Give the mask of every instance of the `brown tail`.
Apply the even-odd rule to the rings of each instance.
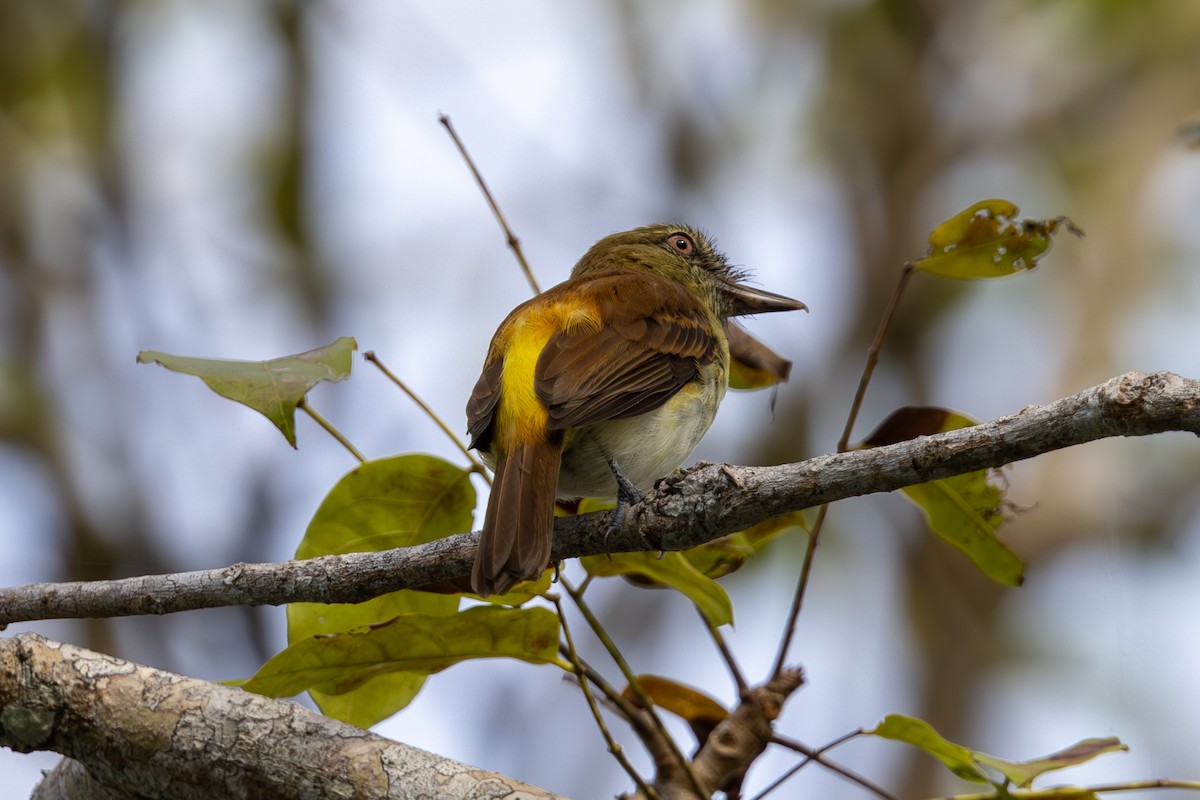
[[[482,596],[506,593],[516,582],[536,578],[549,564],[553,535],[553,513],[561,454],[561,444],[554,440],[539,443],[520,445],[509,452],[499,454],[471,582],[475,592]]]

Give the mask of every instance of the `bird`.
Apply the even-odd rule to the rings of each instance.
[[[746,273],[732,266],[703,231],[681,224],[655,224],[609,235],[596,242],[574,266],[568,279],[519,305],[503,320],[491,340],[482,370],[466,405],[470,448],[477,450],[494,475],[471,579],[472,591],[481,596],[506,593],[519,581],[535,579],[550,565],[555,503],[557,499],[618,499],[617,525],[625,508],[684,462],[709,428],[728,386],[730,359],[726,322],[737,315],[808,309],[802,302],[746,285]]]

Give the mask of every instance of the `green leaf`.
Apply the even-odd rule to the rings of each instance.
[[[1001,584],[1017,586],[1023,582],[1023,562],[997,537],[996,530],[1006,520],[1003,512],[1004,492],[990,480],[990,471],[983,470],[907,487],[900,490],[925,513],[930,530],[945,541],[964,551],[985,575]],[[867,437],[862,446],[880,446],[921,436],[970,427],[977,423],[964,415],[943,408],[931,407],[905,407],[894,412]]]
[[[324,498],[295,554],[300,559],[351,552],[374,551],[420,544],[472,528],[476,497],[467,471],[434,456],[411,454],[366,462],[345,475]],[[456,613],[461,598],[457,595],[402,590],[358,604],[290,604],[287,609],[289,643],[294,643],[377,625],[408,613],[448,616]],[[390,671],[360,684],[355,690],[333,694],[314,689],[311,694],[323,714],[367,728],[408,705],[422,687],[428,673]]]
[[[928,723],[919,719],[898,714],[889,714],[876,728],[865,733],[903,742],[919,748],[939,760],[956,775],[965,780],[977,783],[992,783],[991,779],[976,762],[973,751],[965,747],[946,740]]]
[[[354,338],[342,337],[329,345],[307,352],[266,361],[236,361],[178,356],[151,350],[139,352],[137,363],[157,363],[170,370],[199,377],[216,393],[254,409],[268,418],[283,434],[290,445],[296,447],[294,412],[298,404],[312,387],[320,381],[338,382],[348,377],[351,370],[352,352],[358,348]]]
[[[401,672],[425,675],[435,673],[467,659],[509,657],[535,664],[557,663],[559,623],[557,615],[546,608],[507,608],[480,605],[454,615],[406,613],[386,621],[331,634],[311,636],[296,641],[267,662],[254,676],[242,684],[246,690],[274,697],[288,697],[310,688],[331,696],[353,691],[380,676]]]
[[[987,577],[1003,585],[1018,586],[1023,582],[1024,563],[996,536],[996,530],[1005,519],[1001,510],[1002,490],[989,481],[987,471],[980,471],[903,488],[903,493],[921,508],[926,515],[930,530],[945,541],[961,549]]]
[[[748,333],[734,321],[727,321],[726,328],[731,359],[730,363],[729,388],[740,390],[752,390],[774,386],[788,380],[792,362],[780,356]]]
[[[404,614],[419,613],[444,617],[456,612],[459,598],[416,591],[402,591],[381,596],[359,604],[327,604],[294,603],[287,607],[289,642],[294,643],[380,624]],[[366,729],[394,714],[409,704],[423,686],[428,674],[421,672],[390,672],[367,680],[352,691],[334,694],[311,689],[310,694],[320,710],[328,716]]]
[[[1079,237],[1083,233],[1067,218],[1062,216],[1046,220],[1015,219],[1020,209],[1007,200],[994,199],[979,202],[943,222],[930,234],[928,254],[912,263],[912,267],[943,277],[961,279],[977,279],[1003,277],[1035,267],[1039,258],[1049,249],[1053,237],[1061,226]]]
[[[1126,746],[1114,737],[1087,739],[1051,755],[1025,762],[1013,762],[970,749],[945,739],[928,723],[922,720],[897,714],[890,714],[876,728],[865,733],[910,744],[941,760],[953,773],[966,780],[978,783],[989,783],[1001,787],[1001,783],[993,780],[983,768],[988,767],[1000,773],[1006,781],[1021,789],[1028,789],[1036,778],[1046,773],[1083,763],[1101,754],[1127,750]],[[1095,796],[1091,789],[1062,786],[1022,794],[1019,796],[1047,800],[1088,800]],[[1007,790],[1003,790],[1000,796],[1009,797]]]
[[[724,536],[693,548],[681,551],[683,557],[704,575],[710,578],[719,578],[737,571],[772,540],[786,531],[798,528],[807,531],[811,528],[804,512],[798,511],[783,514],[765,521],[745,530]]]
[[[1115,752],[1127,751],[1128,747],[1115,737],[1085,739],[1063,750],[1040,758],[1022,762],[1014,762],[981,753],[976,753],[976,759],[979,763],[997,770],[1019,788],[1029,788],[1034,779],[1045,773],[1081,764],[1103,754]]]
[[[648,587],[670,587],[682,593],[690,599],[709,623],[716,626],[732,623],[733,616],[732,605],[727,593],[715,580],[704,575],[679,552],[668,552],[660,556],[654,553],[624,553],[583,557],[579,560],[589,574],[596,577],[623,576],[632,580],[635,584]]]
[[[424,543],[471,529],[476,501],[475,492],[469,481],[470,471],[431,455],[408,454],[365,462],[347,473],[325,497],[314,516],[295,554],[298,559],[341,553],[376,551]]]

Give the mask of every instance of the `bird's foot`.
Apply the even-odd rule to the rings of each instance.
[[[624,527],[625,519],[629,507],[635,505],[643,500],[646,495],[625,476],[614,459],[606,457],[607,462],[612,472],[618,486],[617,503],[608,528],[604,536],[605,552],[608,553],[607,544],[610,536]]]

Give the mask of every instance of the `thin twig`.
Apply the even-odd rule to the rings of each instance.
[[[816,762],[885,800],[900,800],[896,796],[880,786],[850,769],[827,758],[823,755],[833,748],[863,733],[861,728],[832,741],[821,748],[811,748],[797,741],[784,737],[774,736],[771,742],[803,754],[806,758],[800,766],[810,761]],[[774,784],[769,788],[763,791],[755,800],[762,797],[774,788]]]
[[[576,650],[560,597],[555,594],[546,594],[557,609],[567,647],[569,660],[575,670],[575,676],[591,712],[610,752],[646,797],[655,800],[659,798],[657,791],[646,782],[627,758],[620,744],[614,739],[605,722],[595,698],[592,694],[586,672]]]
[[[637,727],[638,723],[633,719],[638,716],[639,711],[626,697],[616,690],[595,668],[579,657],[578,664],[585,676],[605,697],[608,702],[612,704],[615,710]],[[559,650],[560,654],[570,659],[570,654],[565,645],[560,643]]]
[[[438,121],[445,127],[477,182],[506,237],[507,243],[514,253],[534,293],[538,294],[541,290],[522,252],[518,238],[513,234],[486,183],[446,114],[441,114]]]
[[[490,483],[490,479],[482,462],[462,444],[460,440],[439,416],[411,389],[380,360],[372,349],[363,354],[364,359],[372,364],[378,369],[403,392],[440,428],[466,458],[475,466],[477,471]]]
[[[340,443],[361,463],[365,463],[368,459],[348,441],[344,435],[318,413],[307,403],[306,399],[302,397],[296,407],[306,412],[315,422]]]
[[[866,362],[837,447],[837,453],[847,452],[851,435],[869,383],[875,369],[884,340],[906,286],[913,272],[911,263],[905,263],[897,285],[892,294],[873,341],[868,351]],[[809,582],[816,553],[828,508],[827,504],[820,507],[808,538],[804,558],[771,675],[779,675],[783,669],[796,630],[798,619]]]
[[[749,686],[740,668],[732,651],[729,647],[718,627],[712,624],[704,614],[696,607],[698,612],[705,627],[725,662],[738,691],[740,697],[744,698],[749,690]]]
[[[687,777],[698,797],[702,798],[707,796],[689,760],[684,756],[677,743],[666,729],[652,702],[643,690],[635,674],[601,623],[591,610],[580,591],[574,588],[564,576],[559,580],[564,589],[571,597],[598,639],[599,639],[622,673],[642,710],[646,712],[658,734],[668,745],[674,758]]]

